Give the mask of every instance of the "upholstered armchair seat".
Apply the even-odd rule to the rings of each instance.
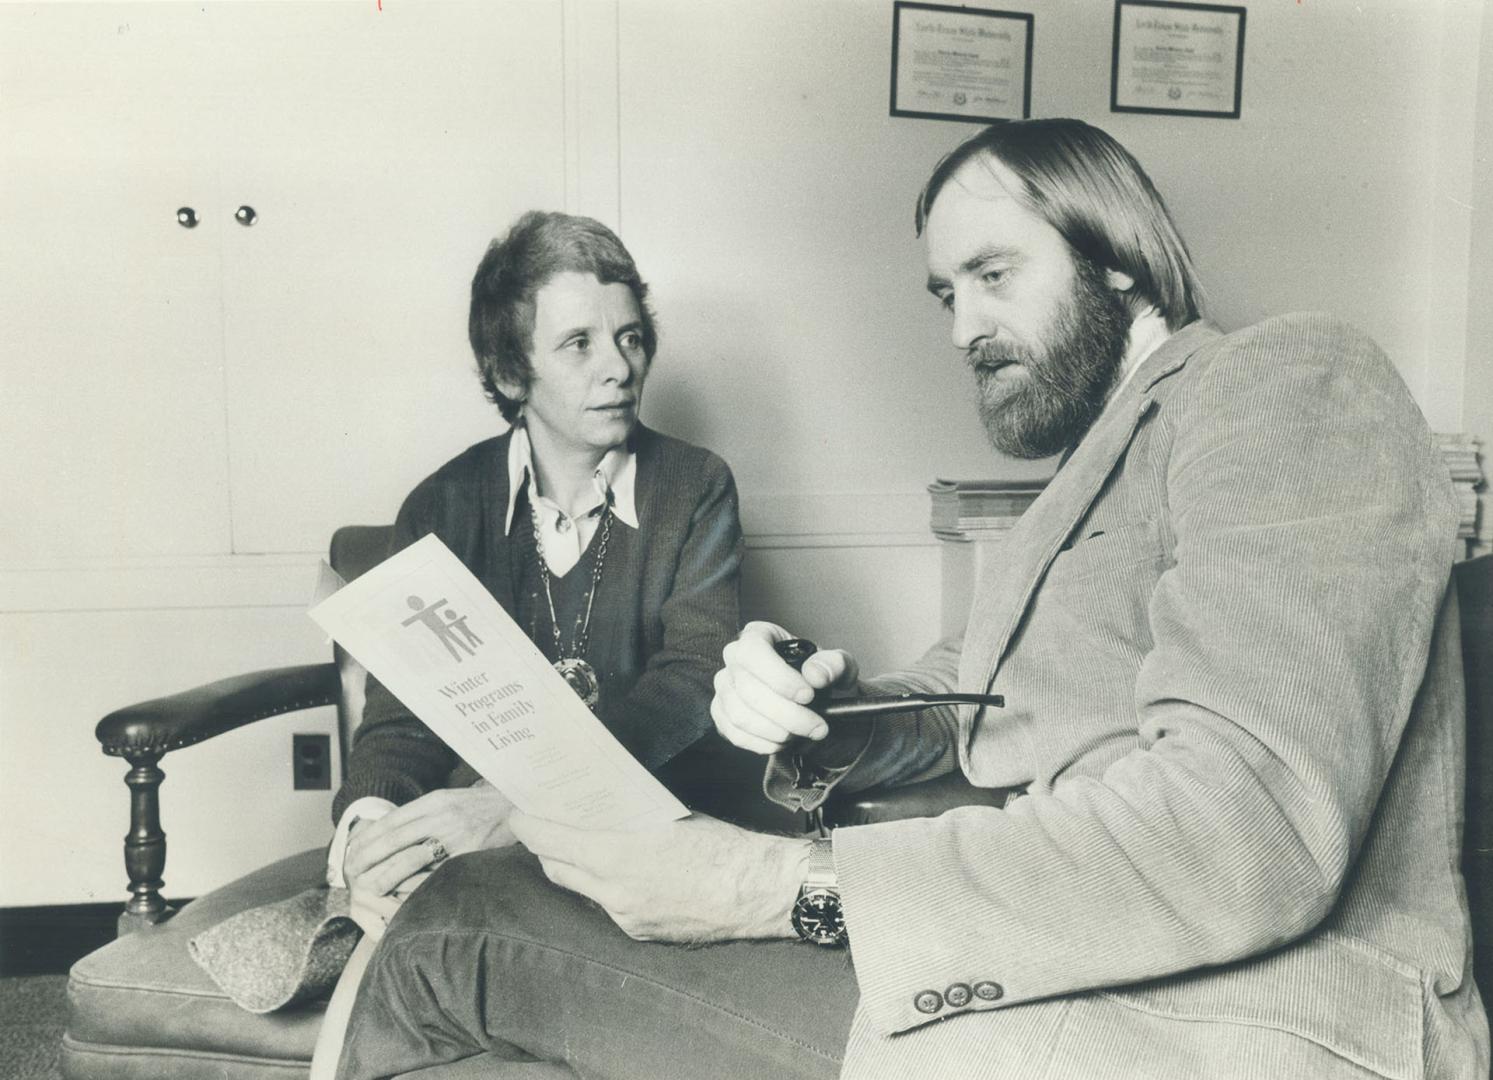
[[[168,920],[122,936],[76,963],[69,980],[70,1022],[62,1043],[61,1060],[65,1076],[95,1080],[159,1080],[174,1076],[210,1077],[234,1080],[305,1076],[324,1008],[321,1002],[257,1016],[244,1010],[229,999],[190,957],[186,945],[191,937],[242,910],[291,896],[324,878],[325,852],[319,846],[273,863],[197,899]]]
[[[318,706],[337,706],[339,748],[346,748],[362,712],[364,672],[342,649],[334,647],[333,661],[244,674],[116,710],[100,721],[95,732],[104,753],[129,762],[130,828],[123,847],[131,894],[120,919],[120,939],[83,958],[72,968],[69,985],[69,1019],[59,1058],[67,1080],[163,1080],[210,1077],[232,1080],[306,1076],[325,1004],[296,1005],[268,1014],[253,1014],[237,1006],[192,959],[186,944],[192,937],[241,911],[292,896],[324,880],[324,849],[319,847],[290,856],[218,888],[173,912],[161,897],[167,848],[159,813],[164,774],[157,764],[165,754],[233,731],[269,717]],[[771,831],[803,829],[805,820],[767,802],[760,792],[761,760],[722,744],[689,762],[690,773],[669,780],[686,804],[751,827]],[[330,564],[345,580],[353,580],[384,557],[392,529],[387,526],[350,526],[339,529],[331,542]],[[535,1080],[556,1075],[555,1068],[539,1063],[494,1062],[483,1080]]]

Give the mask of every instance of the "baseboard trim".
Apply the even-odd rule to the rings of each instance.
[[[20,975],[66,974],[77,960],[117,937],[117,920],[123,909],[122,902],[11,907],[0,907],[0,977]],[[172,908],[178,908],[186,901],[168,900]]]

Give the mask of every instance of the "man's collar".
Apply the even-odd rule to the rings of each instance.
[[[1117,395],[1140,367],[1172,334],[1164,318],[1154,307],[1149,307],[1138,315],[1132,323],[1128,336],[1125,354],[1122,361],[1121,376],[1110,397]]]
[[[1158,314],[1159,325],[1150,323],[1136,332],[1134,327],[1128,341],[1120,378],[1106,400],[1103,412],[1111,411],[1130,385],[1134,384],[1136,394],[1144,394],[1164,377],[1182,366],[1192,354],[1205,343],[1222,335],[1217,327],[1201,318],[1171,332]],[[1087,430],[1077,442],[1062,453],[1057,466],[1060,470],[1089,435]],[[1139,318],[1135,327],[1141,327]]]
[[[1183,366],[1194,353],[1210,342],[1222,336],[1222,330],[1205,319],[1199,318],[1177,329],[1157,345],[1151,353],[1137,364],[1134,380],[1140,394],[1147,392],[1160,381]]]
[[[593,474],[599,501],[610,501],[612,512],[617,519],[635,530],[639,528],[635,499],[636,481],[636,453],[623,444],[608,451]],[[536,474],[533,465],[531,444],[525,425],[520,421],[513,428],[507,455],[508,497],[504,527],[505,535],[510,534],[519,492],[526,482],[535,483]]]

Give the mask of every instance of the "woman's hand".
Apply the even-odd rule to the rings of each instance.
[[[403,888],[415,875],[432,868],[447,856],[506,846],[516,841],[507,824],[513,803],[484,780],[468,788],[442,789],[428,793],[378,819],[361,822],[352,830],[343,864],[344,876],[356,899],[374,905],[373,898],[388,897],[397,891],[408,893],[417,882]]]
[[[737,640],[727,645],[723,651],[724,667],[715,675],[711,714],[722,737],[740,747],[763,755],[775,753],[796,738],[822,739],[829,731],[824,719],[807,707],[819,690],[856,683],[857,663],[843,650],[819,650],[811,655],[797,672],[773,649],[774,643],[793,637],[785,628],[766,622],[747,623]]]

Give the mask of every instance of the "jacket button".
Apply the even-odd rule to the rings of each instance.
[[[973,992],[975,996],[984,1001],[995,1001],[1004,996],[1004,989],[1000,984],[987,980],[974,983]]]
[[[948,987],[944,994],[947,1004],[952,1007],[959,1008],[966,1006],[970,1002],[972,995],[970,986],[962,983],[955,983]]]
[[[913,1002],[915,1008],[921,1013],[930,1014],[938,1012],[943,1007],[943,998],[938,992],[931,990],[925,990],[916,995]]]

